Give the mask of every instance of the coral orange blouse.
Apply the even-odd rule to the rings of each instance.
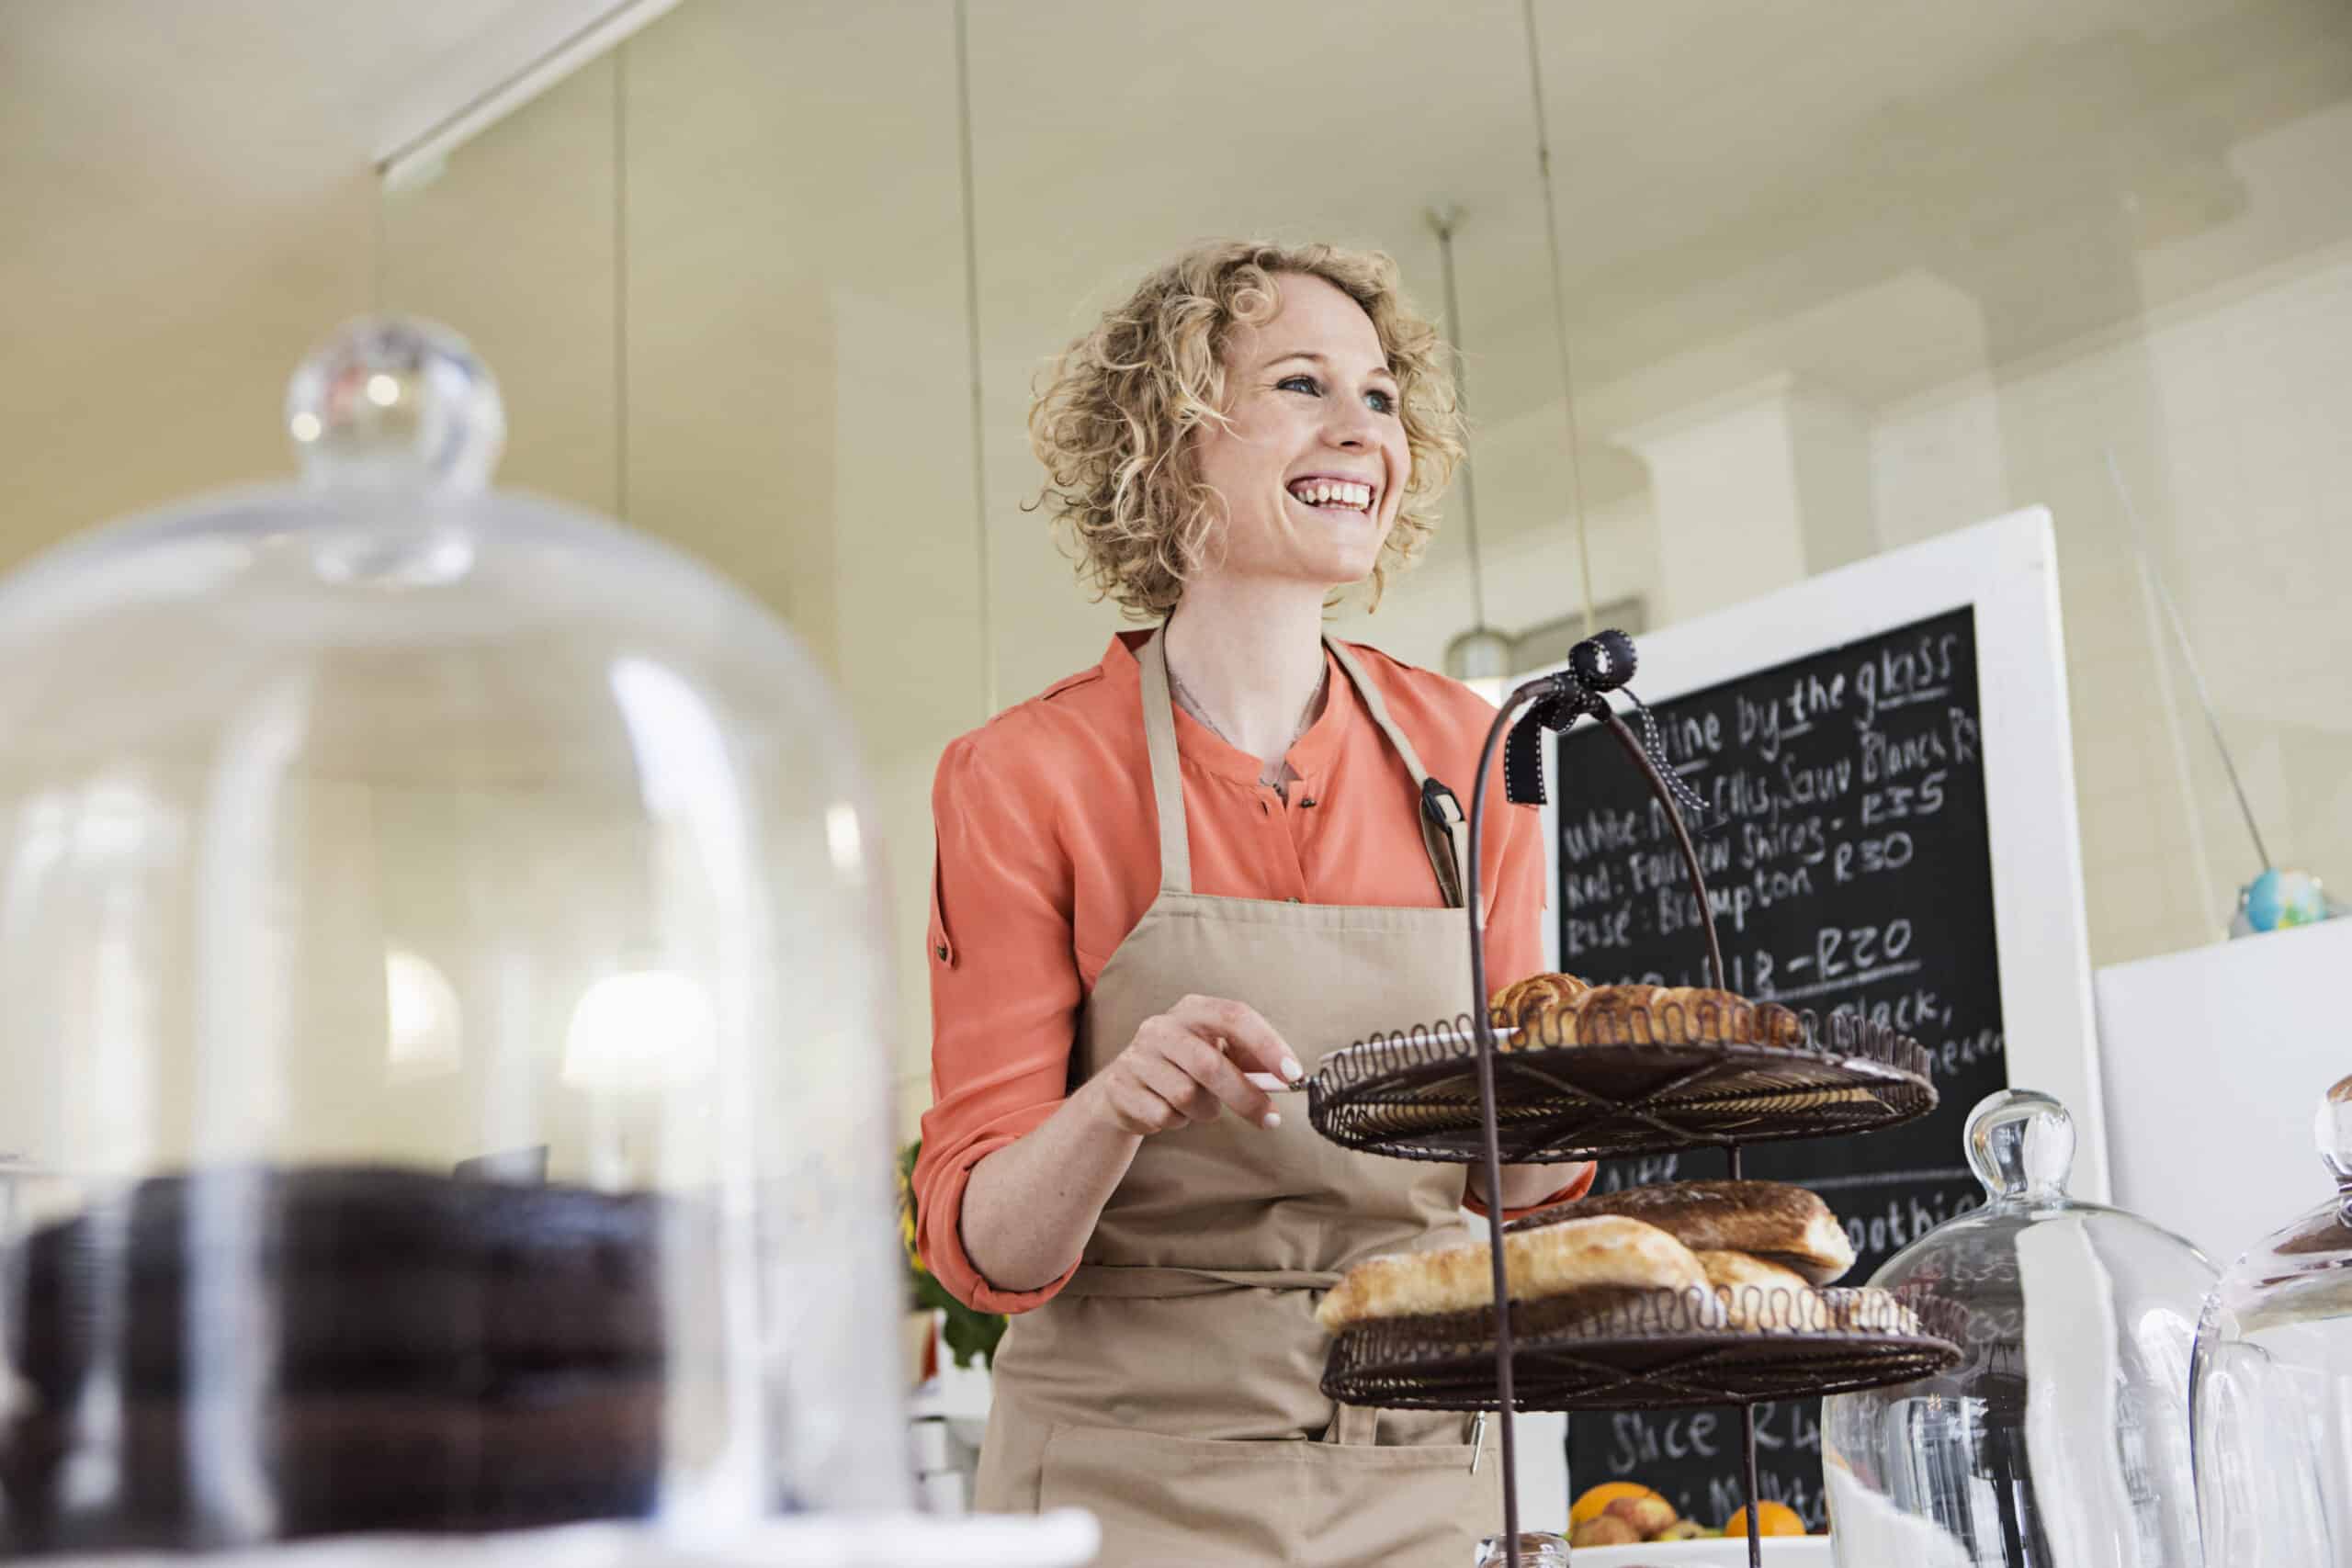
[[[927,955],[933,996],[933,1107],[922,1119],[923,1145],[913,1179],[924,1264],[953,1295],[983,1311],[1019,1313],[1049,1300],[1069,1277],[1028,1292],[996,1289],[974,1269],[959,1235],[962,1199],[975,1165],[1045,1121],[1066,1099],[1079,1011],[1105,964],[1159,894],[1159,847],[1141,712],[1140,630],[1114,637],[1102,661],[950,743],[936,772],[933,798],[937,854]],[[1177,707],[1174,717],[1196,893],[1346,906],[1437,907],[1444,902],[1425,851],[1413,783],[1344,675],[1329,657],[1326,708],[1292,749],[1289,804],[1260,781],[1261,764]],[[1541,969],[1544,867],[1536,811],[1503,803],[1498,750],[1480,872],[1492,989]],[[1466,808],[1493,706],[1458,682],[1350,644],[1431,775],[1453,786]],[[1564,1167],[1575,1179],[1546,1203],[1579,1195],[1591,1182],[1590,1167]]]

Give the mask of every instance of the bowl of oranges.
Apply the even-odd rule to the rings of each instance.
[[[1654,1490],[1633,1482],[1612,1482],[1592,1487],[1577,1496],[1571,1508],[1567,1533],[1577,1568],[1741,1568],[1747,1562],[1746,1509],[1713,1526],[1679,1517],[1672,1505]],[[1758,1516],[1765,1562],[1778,1568],[1831,1568],[1828,1536],[1807,1534],[1800,1516],[1783,1505],[1765,1501]]]

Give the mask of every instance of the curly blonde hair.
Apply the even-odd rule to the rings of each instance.
[[[1036,502],[1072,535],[1078,573],[1136,620],[1161,618],[1180,602],[1186,580],[1201,568],[1224,510],[1221,496],[1199,479],[1193,441],[1205,427],[1227,423],[1223,353],[1235,327],[1269,321],[1280,306],[1274,279],[1283,274],[1319,276],[1354,299],[1371,320],[1399,389],[1397,404],[1411,462],[1404,500],[1372,575],[1371,604],[1377,605],[1389,571],[1412,560],[1435,527],[1432,507],[1464,450],[1454,377],[1438,333],[1403,296],[1394,260],[1382,252],[1225,241],[1194,248],[1159,269],[1055,360],[1027,419],[1032,448],[1049,478]]]

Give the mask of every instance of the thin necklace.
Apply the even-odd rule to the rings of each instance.
[[[1222,740],[1238,750],[1243,750],[1209,715],[1180,677],[1172,665],[1167,666],[1171,693],[1182,705]],[[1317,702],[1323,694],[1329,673],[1327,663],[1299,716],[1291,737],[1271,764],[1277,779],[1286,767],[1286,754],[1306,732]],[[1261,783],[1275,784],[1261,772]]]

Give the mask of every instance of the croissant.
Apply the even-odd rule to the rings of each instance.
[[[1673,987],[1653,1008],[1652,1025],[1660,1043],[1757,1044],[1787,1047],[1802,1043],[1804,1030],[1799,1015],[1776,1003],[1752,1003],[1727,991],[1704,987]]]
[[[1575,1020],[1577,1004],[1592,988],[1577,976],[1557,973],[1538,973],[1497,992],[1490,1006],[1496,1027],[1517,1029],[1518,1036],[1506,1048],[1526,1049],[1576,1043]]]
[[[1497,991],[1489,1003],[1493,1025],[1517,1032],[1504,1049],[1528,1049],[1577,1044],[1758,1044],[1791,1049],[1804,1044],[1805,1032],[1800,1015],[1775,1002],[1756,1003],[1718,988],[1642,985],[1593,986],[1575,976],[1540,972]]]
[[[1665,1043],[1657,1010],[1672,993],[1668,987],[1645,985],[1621,985],[1595,987],[1580,999],[1575,1021],[1575,1038],[1579,1044]]]

